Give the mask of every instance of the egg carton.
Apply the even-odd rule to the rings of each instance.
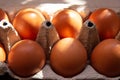
[[[87,66],[85,68],[82,72],[75,76],[71,78],[65,78],[55,73],[51,68],[49,64],[49,60],[47,63],[41,71],[34,75],[30,77],[26,78],[22,78],[17,76],[13,73],[11,72],[7,66],[7,64],[0,62],[0,71],[1,75],[5,75],[3,74],[6,73],[6,72],[10,74],[10,76],[11,76],[16,79],[24,80],[39,79],[49,79],[64,80],[77,80],[75,79],[84,80],[119,80],[120,78],[120,76],[111,78],[112,77],[107,77],[95,71],[93,67],[89,64],[89,60]],[[48,12],[50,16],[53,16],[53,12],[54,13],[58,10],[65,8],[67,8],[71,6],[71,4],[59,4],[52,6],[54,4],[45,4],[43,6],[43,4],[38,7],[35,8],[42,10],[43,11],[47,9],[47,8],[51,6],[47,12]],[[3,42],[6,46],[6,50],[8,50],[9,51],[12,45],[16,42],[20,40],[20,39],[17,34],[17,33],[14,29],[12,25],[8,22],[9,25],[6,26],[6,28],[9,28],[10,26],[10,31],[12,32],[9,32],[13,34],[10,34],[18,37],[13,41],[12,39],[9,43],[10,43],[12,44],[8,44],[4,43],[4,40]],[[82,11],[83,9],[87,14],[86,16],[91,12],[87,10],[86,12],[85,8],[86,10],[85,6],[83,6],[73,5],[72,9],[76,9],[77,7],[77,9]],[[51,42],[48,42],[51,44],[49,44],[50,46],[56,41],[60,39],[56,36],[58,35],[54,36],[55,40],[54,38],[55,41]],[[49,22],[47,21],[43,23],[43,29],[42,31],[47,31],[48,27],[47,30],[44,26],[47,26],[45,25],[44,24],[44,23]],[[93,42],[96,42],[93,44],[95,44],[94,46],[100,41],[98,40]],[[54,26],[51,30],[56,34],[54,31]],[[52,8],[56,8],[53,6],[60,6],[55,9]],[[9,13],[10,15],[14,15],[14,13]],[[4,21],[4,20],[0,23],[6,22],[8,21]],[[37,41],[39,41],[39,37],[38,40],[36,38],[36,42]],[[81,41],[84,41],[82,38]],[[7,37],[3,37],[3,39],[5,38]],[[9,37],[10,39],[12,38],[10,37]],[[40,42],[39,43],[42,45]],[[95,31],[94,29],[93,31]],[[38,36],[40,37],[42,36]],[[118,13],[119,15],[119,12]],[[97,37],[96,38],[97,40]],[[10,47],[7,47],[8,46]]]
[[[73,80],[76,79],[74,80],[78,79],[83,80],[83,79],[88,80],[86,79],[90,80],[89,79],[93,80],[91,79],[107,80],[105,79],[109,80],[113,80],[111,79],[116,80],[120,79],[120,77],[116,77],[112,78],[104,76],[105,75],[100,74],[93,69],[93,67],[89,64],[89,60],[87,64],[87,65],[83,71],[77,75],[71,78],[65,78],[55,73],[51,68],[49,64],[49,59],[47,63],[42,70],[33,76],[26,78],[22,78],[17,76],[13,73],[11,71],[8,67],[6,63],[2,63],[1,61],[0,66],[1,75],[5,75],[3,74],[6,73],[6,72],[10,74],[10,76],[11,76],[16,79],[20,79],[21,80],[22,79],[23,80],[38,79],[54,79],[61,80],[65,80],[70,79],[68,80]],[[15,41],[14,39],[15,42],[20,40],[20,38],[18,36],[17,33],[14,33],[12,35],[15,34],[17,35],[14,35],[18,37]],[[43,29],[45,28],[45,29],[49,27],[45,27],[47,25],[43,24],[43,28],[42,31],[46,31]],[[12,27],[12,26],[13,25],[8,25],[8,27]],[[56,40],[55,41],[59,39],[58,37],[54,39]],[[12,28],[13,30],[13,32],[14,32],[16,31]],[[49,21],[45,21],[45,23],[47,22]],[[12,47],[9,45],[8,45],[8,46]],[[40,37],[42,36],[37,36]],[[6,20],[5,22],[7,22]],[[12,43],[11,41],[10,43]],[[39,39],[38,40],[39,42]],[[83,40],[84,42],[84,39]],[[8,49],[9,51],[9,48]]]

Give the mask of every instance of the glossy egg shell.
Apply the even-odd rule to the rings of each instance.
[[[28,77],[33,75],[40,71],[44,66],[45,64],[46,59],[45,54],[42,47],[37,43],[35,41],[29,40],[22,40],[18,42],[13,45],[8,55],[8,66],[13,73],[18,76],[23,77]]]
[[[4,48],[2,44],[0,44],[0,61],[4,62],[6,59],[6,53]]]
[[[63,9],[65,10],[61,10],[53,16],[52,21],[53,25],[54,25],[60,37],[60,38],[64,38],[68,37],[77,38],[80,32],[82,25],[83,21],[81,16],[79,15],[80,14],[75,11],[70,9]]]
[[[93,51],[91,55],[91,64],[94,68],[95,70],[104,75],[111,77],[120,76],[120,41],[113,39],[107,39],[105,40],[104,40],[97,45]]]
[[[23,40],[24,39],[28,39],[35,40],[40,27],[43,21],[45,21],[45,19],[43,15],[39,10],[31,8],[26,8],[24,9],[23,9],[17,12],[17,13],[13,20],[13,25]]]
[[[85,68],[87,59],[87,54],[85,49],[81,43],[77,40],[72,38],[64,38],[62,39],[55,44],[52,49],[50,56],[50,64],[52,69],[58,74],[64,77],[72,77],[80,73]]]
[[[118,21],[120,21],[118,16],[116,12],[111,9],[107,8],[101,8],[97,9],[94,11],[93,12],[90,16],[89,19],[95,24],[99,34],[101,40],[107,39],[110,38],[115,38],[115,37],[119,31],[120,29],[120,22]]]
[[[4,19],[9,21],[8,15],[7,14],[4,10],[0,8],[0,21]]]

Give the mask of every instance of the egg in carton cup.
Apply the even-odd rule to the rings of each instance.
[[[22,77],[18,76],[11,71],[8,66],[8,55],[11,49],[11,48],[15,43],[20,41],[21,39],[18,33],[14,27],[13,26],[7,18],[6,20],[3,16],[3,18],[0,22],[0,37],[1,35],[0,40],[1,42],[4,46],[6,54],[6,58],[5,62],[0,62],[0,74],[3,75],[7,72],[13,77],[18,79],[22,79]],[[47,57],[50,50],[51,45],[52,46],[54,42],[56,42],[59,38],[55,29],[51,23],[51,22],[46,20],[46,22],[45,20],[41,26],[41,29],[39,33],[38,31],[38,35],[35,41],[39,43],[43,48],[45,52],[46,53],[48,54],[46,55]],[[25,79],[29,79],[32,77],[27,77],[29,78],[25,78]],[[49,58],[48,56],[47,58]],[[33,66],[32,64],[31,66]]]
[[[51,48],[53,47],[56,42],[60,40],[60,38],[54,26],[51,22],[50,20],[51,20],[54,14],[53,13],[49,15],[44,11],[42,11],[47,20],[46,20],[40,25],[41,27],[38,33],[35,41],[39,43],[43,48],[47,57],[48,61],[47,59],[48,63],[47,63],[49,66],[49,57]],[[86,18],[90,15],[91,12],[90,12],[86,14],[81,17],[85,20],[81,29],[81,33],[80,34],[77,38],[84,46],[86,48],[88,55],[89,58],[90,56],[90,55],[93,49],[100,41],[99,36],[98,38],[98,33],[95,27],[97,26],[91,21]],[[9,52],[11,47],[18,41],[22,40],[21,39],[19,35],[12,25],[8,20],[4,20],[4,19],[0,21],[0,37],[1,35],[0,40],[3,45],[4,45],[5,49],[5,50],[7,54],[7,56]],[[1,72],[1,74],[4,74],[6,72],[11,73],[9,74],[15,78],[20,79],[22,79],[21,77],[16,76],[8,67],[7,65],[7,61],[5,62],[1,62],[2,66],[0,66]],[[81,6],[76,5],[78,6],[77,7],[75,6],[70,6],[69,9],[79,10]],[[30,79],[35,77],[35,75],[27,78],[24,78],[23,79]],[[76,77],[72,79],[77,79],[77,77]],[[58,77],[62,79],[64,78]],[[86,65],[89,65],[89,61],[88,64]],[[40,76],[43,77],[44,79],[44,76]],[[40,72],[42,75],[41,71]],[[35,74],[38,75],[40,74]],[[58,75],[56,78],[57,79]],[[118,35],[117,36],[118,38]],[[56,76],[56,73],[55,74]]]

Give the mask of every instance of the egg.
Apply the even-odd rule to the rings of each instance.
[[[60,37],[60,38],[64,38],[68,37],[77,38],[79,36],[83,21],[81,16],[79,15],[80,14],[75,11],[71,9],[64,9],[62,10],[61,10],[53,16],[52,20],[51,21],[55,27]]]
[[[51,17],[48,13],[47,11],[43,10],[41,10],[41,12],[45,18],[46,20],[50,21]]]
[[[0,8],[0,21],[4,19],[9,21],[8,15],[7,14],[4,10]]]
[[[53,47],[51,51],[50,58],[50,65],[54,72],[64,77],[72,77],[78,74],[83,71],[86,65],[87,59],[87,55],[86,50],[82,44],[81,43],[81,42],[76,39],[72,38],[64,38],[60,40],[59,40]]]
[[[72,9],[78,12],[81,16],[83,20],[83,22],[86,21],[91,13],[90,9],[88,7],[79,5],[72,5],[68,8],[71,9]]]
[[[2,44],[0,42],[0,61],[3,62],[6,60],[6,53]]]
[[[13,20],[13,25],[14,27],[17,31],[23,40],[24,39],[28,39],[35,40],[40,27],[43,21],[45,21],[45,19],[43,15],[39,10],[32,8],[24,8],[26,9],[22,9],[19,11],[17,13]]]
[[[44,66],[46,61],[46,57],[43,49],[37,42],[31,40],[23,39],[25,40],[21,40],[14,44],[11,49],[8,55],[8,66],[11,71],[12,72],[16,75],[20,77],[29,77],[35,74],[41,70],[42,70],[42,69]]]
[[[91,64],[96,71],[106,76],[111,77],[115,77],[120,76],[120,41],[119,41],[115,39],[108,39],[104,40],[97,45],[93,51],[91,55]]]
[[[120,28],[119,18],[116,12],[111,9],[107,8],[101,8],[97,9],[94,11],[93,12],[90,16],[89,19],[95,24],[99,34],[100,38],[100,40],[109,39],[110,38],[114,38],[117,34],[119,32]]]

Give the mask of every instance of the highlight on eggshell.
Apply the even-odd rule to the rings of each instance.
[[[6,59],[6,53],[2,44],[0,42],[0,62],[4,62]]]
[[[81,16],[83,20],[83,22],[86,21],[91,13],[90,9],[88,7],[79,5],[72,5],[68,8],[71,9],[72,9],[78,12]]]
[[[0,8],[0,21],[4,19],[9,21],[8,15],[7,14],[4,10]]]
[[[19,10],[13,20],[13,25],[14,27],[17,31],[23,40],[24,39],[28,39],[35,40],[39,29],[43,21],[45,21],[45,17],[43,15],[39,10],[32,8],[27,8]]]
[[[102,74],[108,77],[115,77],[120,76],[120,41],[119,41],[115,39],[108,39],[101,41],[94,49],[91,55],[91,61],[90,59],[91,64],[95,70],[101,74]]]
[[[16,75],[16,76],[23,77],[23,78],[32,76],[39,72],[44,66],[46,61],[46,57],[43,49],[38,43],[32,40],[31,40],[23,39],[25,40],[21,40],[14,44],[11,49],[8,55],[8,67],[12,73]]]
[[[49,20],[50,22],[51,17],[50,16],[46,11],[42,10],[40,12],[42,13],[45,18],[45,20]]]
[[[89,18],[93,23],[94,21],[94,23],[96,26],[96,28],[99,34],[100,40],[102,40],[111,38],[115,38],[115,37],[120,30],[120,22],[119,18],[117,14],[114,10],[107,8],[98,8],[100,9],[95,9],[97,10],[93,11]]]
[[[51,51],[50,58],[50,65],[53,71],[61,76],[66,77],[72,77],[82,72],[86,66],[87,58],[87,54],[86,50],[82,44],[81,43],[81,42],[76,39],[72,38],[64,38],[60,40],[53,46],[53,47]]]
[[[77,38],[80,33],[81,28],[83,23],[82,16],[81,18],[80,14],[75,11],[71,9],[65,9],[61,10],[53,16],[52,20],[51,21],[52,23],[55,27],[60,37],[60,38],[64,38],[68,37]]]

